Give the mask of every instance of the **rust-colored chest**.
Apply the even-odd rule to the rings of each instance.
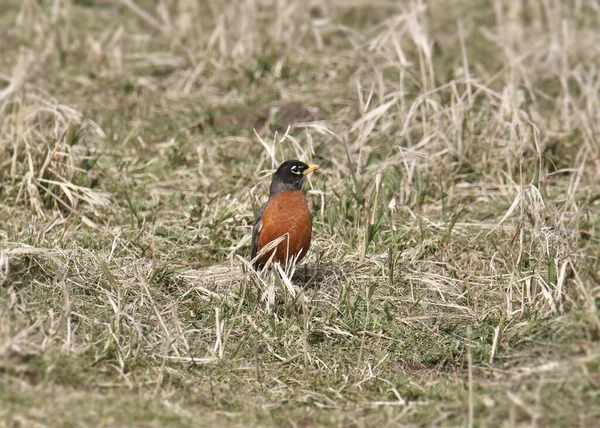
[[[297,191],[284,191],[272,198],[261,216],[262,225],[260,231],[258,242],[258,251],[260,251],[264,246],[282,236],[285,237],[274,250],[268,252],[259,259],[261,263],[266,263],[276,250],[273,260],[284,263],[292,257],[296,257],[299,262],[307,253],[310,245],[312,234],[312,220],[303,191]]]

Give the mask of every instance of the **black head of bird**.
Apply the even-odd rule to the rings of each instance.
[[[298,160],[288,160],[280,165],[274,175],[270,187],[270,198],[286,190],[294,191],[295,190],[301,190],[303,186],[305,176],[310,173],[319,169],[319,165],[308,165],[305,163]]]

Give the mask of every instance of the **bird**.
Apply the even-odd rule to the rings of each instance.
[[[261,268],[273,257],[271,261],[286,265],[293,258],[297,263],[306,256],[311,242],[312,234],[312,217],[303,190],[303,186],[306,175],[319,169],[319,165],[309,165],[298,160],[287,160],[280,165],[273,176],[270,186],[269,198],[258,211],[253,226],[251,260],[256,259],[253,266],[257,270]],[[281,237],[283,237],[276,247],[265,252],[256,258],[264,247]]]

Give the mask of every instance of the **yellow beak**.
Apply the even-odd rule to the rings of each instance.
[[[318,165],[316,165],[312,164],[314,165],[309,165],[309,167],[305,170],[303,171],[303,175],[306,175],[310,173],[320,169],[320,166]]]

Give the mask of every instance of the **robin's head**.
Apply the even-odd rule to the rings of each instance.
[[[301,190],[303,186],[305,176],[310,173],[319,169],[319,165],[309,165],[297,160],[288,160],[279,166],[273,177],[270,188],[270,196],[273,196],[285,190]]]

